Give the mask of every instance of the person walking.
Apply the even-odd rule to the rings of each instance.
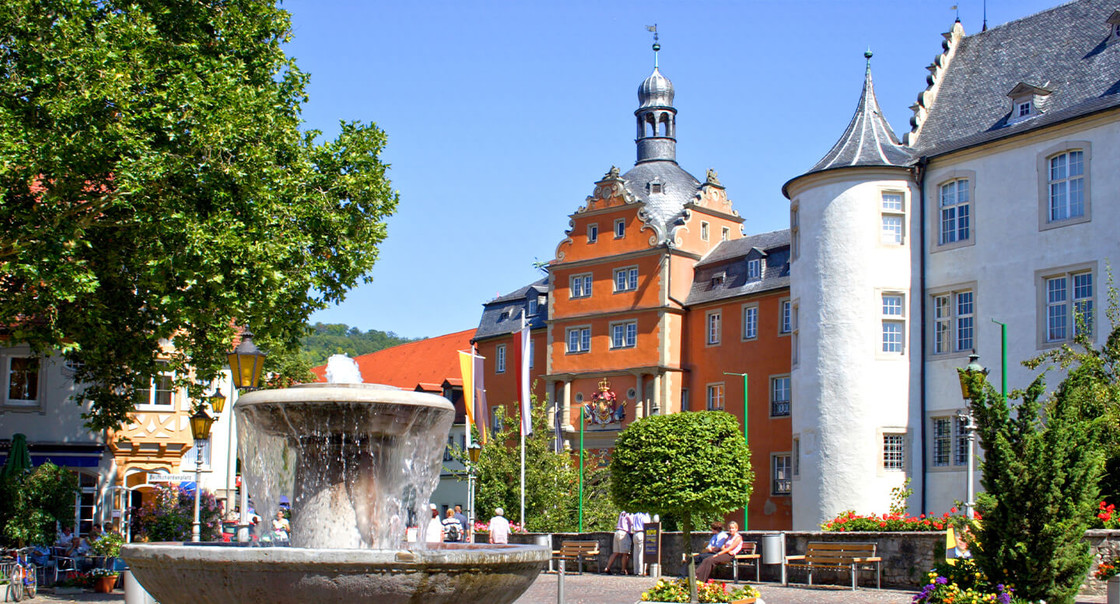
[[[463,534],[461,530],[462,526],[455,517],[454,510],[449,508],[446,513],[446,517],[443,519],[442,524],[444,535],[444,541],[449,542],[456,542],[461,541]]]
[[[426,527],[425,536],[425,541],[429,543],[438,543],[443,541],[444,535],[443,526],[437,506],[430,503],[431,517]]]
[[[727,531],[728,537],[718,552],[714,555],[704,560],[699,566],[696,571],[696,580],[701,583],[707,581],[715,565],[731,561],[738,552],[742,549],[743,543],[743,537],[738,531],[738,524],[734,521],[730,521],[727,526]]]
[[[624,575],[628,574],[627,565],[630,554],[631,546],[631,523],[630,516],[626,511],[621,511],[618,517],[614,534],[612,555],[609,558],[604,571],[608,574],[612,574],[611,568],[616,558],[621,558],[620,571]]]
[[[459,522],[461,526],[460,535],[462,541],[469,541],[470,537],[472,534],[469,529],[467,517],[463,514],[461,505],[454,505],[454,516]]]
[[[645,575],[644,556],[645,524],[650,521],[650,517],[647,513],[641,512],[630,514],[632,546],[633,571],[636,576]]]
[[[494,544],[507,544],[510,531],[510,526],[508,520],[504,518],[504,510],[500,507],[495,509],[495,516],[490,519],[489,536],[489,543]]]

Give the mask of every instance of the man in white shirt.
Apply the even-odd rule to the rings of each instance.
[[[439,512],[435,504],[430,504],[431,514],[431,518],[426,528],[425,541],[429,543],[438,543],[443,541],[444,535],[443,527]]]
[[[510,531],[509,521],[504,518],[504,511],[501,507],[495,509],[495,516],[490,519],[489,534],[489,543],[494,544],[507,544]]]
[[[630,514],[631,527],[633,569],[634,575],[645,575],[644,560],[644,552],[645,524],[651,521],[649,515],[643,512]]]

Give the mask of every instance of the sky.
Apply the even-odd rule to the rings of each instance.
[[[678,164],[702,180],[707,169],[715,168],[749,235],[788,228],[788,202],[781,193],[782,184],[806,171],[829,150],[847,126],[860,96],[868,47],[878,102],[899,138],[909,130],[910,107],[926,86],[927,70],[958,13],[967,35],[981,32],[984,8],[981,0],[964,2],[917,0],[650,0],[566,1],[285,0],[281,6],[292,13],[293,37],[286,50],[311,77],[303,113],[305,127],[335,137],[341,121],[375,122],[389,136],[382,157],[400,201],[368,283],[353,288],[341,304],[312,314],[311,320],[393,332],[405,337],[429,337],[477,327],[484,303],[543,277],[533,263],[552,260],[573,214],[612,165],[625,171],[635,163],[637,88],[653,69],[652,35],[645,26],[656,24],[660,39],[660,70],[676,87]],[[1056,6],[1057,0],[987,0],[987,24],[992,27]]]

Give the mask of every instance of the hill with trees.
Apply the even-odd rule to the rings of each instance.
[[[394,333],[375,330],[362,331],[356,327],[351,327],[345,324],[326,324],[318,322],[310,327],[310,333],[301,340],[300,358],[311,366],[323,365],[332,354],[345,354],[351,357],[367,354],[408,342],[416,341],[421,338],[405,338]]]

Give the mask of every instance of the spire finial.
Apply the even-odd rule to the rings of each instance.
[[[654,64],[655,69],[658,68],[658,53],[660,49],[660,46],[658,42],[657,23],[651,26],[647,25],[646,27],[648,31],[653,33],[654,41],[652,48],[654,52],[655,66]]]
[[[960,22],[959,11],[959,4],[955,4],[950,7],[950,9],[955,11],[955,21],[959,23]]]
[[[865,50],[864,56],[866,60],[866,72],[870,74],[870,61],[873,56],[873,52],[871,50],[869,45],[866,51]]]

